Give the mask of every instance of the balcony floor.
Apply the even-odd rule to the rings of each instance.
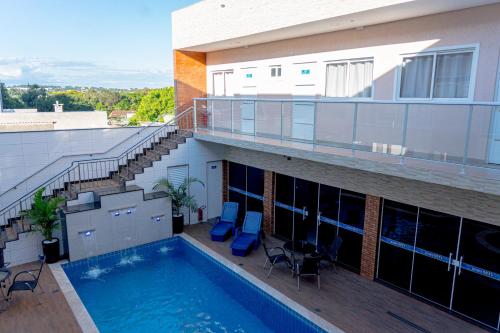
[[[209,236],[210,224],[186,225],[185,232],[208,247],[232,262],[239,265],[246,271],[339,328],[347,332],[422,332],[388,314],[390,312],[408,320],[424,329],[434,333],[443,332],[487,332],[480,328],[429,305],[339,267],[336,274],[332,269],[321,270],[321,290],[317,289],[315,280],[303,279],[301,283],[301,291],[296,290],[296,280],[291,277],[290,271],[283,267],[276,267],[269,278],[266,277],[268,271],[262,268],[265,261],[265,254],[262,247],[246,257],[236,257],[231,255],[230,244],[229,240],[223,243],[211,241]],[[266,240],[270,246],[282,246],[283,242],[269,236]]]
[[[448,186],[495,195],[500,195],[500,167],[496,165],[490,165],[483,167],[469,165],[463,166],[453,163],[405,157],[394,155],[342,148],[330,146],[247,135],[214,130],[197,129],[194,134],[195,139],[253,150],[299,158],[361,170]]]

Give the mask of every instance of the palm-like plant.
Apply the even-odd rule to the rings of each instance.
[[[163,191],[166,193],[167,197],[171,198],[173,215],[178,216],[182,207],[185,207],[194,212],[196,211],[198,207],[195,199],[193,195],[189,194],[189,189],[191,185],[195,183],[199,183],[204,187],[204,183],[198,179],[194,177],[188,177],[177,187],[171,182],[168,179],[164,178],[161,179],[154,185],[153,190],[158,191]]]
[[[53,231],[59,226],[59,219],[56,212],[59,207],[65,200],[63,197],[58,196],[51,198],[42,198],[46,188],[42,187],[35,194],[31,209],[22,213],[23,216],[27,216],[30,220],[29,222],[34,226],[36,230],[40,231],[45,240],[52,240]]]

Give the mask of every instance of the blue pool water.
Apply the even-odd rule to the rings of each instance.
[[[109,332],[257,332],[261,333],[274,332],[325,332],[318,327],[180,237],[175,238],[145,245],[139,247],[86,260],[77,261],[63,265],[64,270],[100,331],[104,333]],[[91,269],[98,265],[99,270]]]

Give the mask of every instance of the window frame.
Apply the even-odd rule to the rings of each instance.
[[[478,62],[479,44],[473,44],[471,45],[463,45],[435,48],[420,52],[404,53],[400,54],[399,65],[397,66],[395,80],[394,100],[409,102],[413,101],[418,102],[424,102],[426,101],[440,103],[451,103],[470,102],[474,100]],[[469,85],[468,96],[464,98],[434,97],[435,77],[437,65],[437,59],[438,55],[465,53],[472,52],[471,68]],[[404,58],[419,57],[420,56],[432,56],[433,58],[431,81],[430,93],[429,97],[401,97],[401,83]]]
[[[283,71],[282,69],[282,65],[270,65],[269,68],[270,72],[269,73],[270,76],[269,77],[273,80],[277,80],[282,78]],[[272,76],[272,72],[274,68],[276,75],[279,71],[279,75]]]
[[[330,99],[338,101],[340,100],[359,101],[370,101],[374,99],[375,89],[375,80],[373,75],[375,67],[375,62],[374,57],[365,57],[361,58],[344,59],[325,61],[324,64],[324,82],[323,97],[326,99]],[[372,77],[371,92],[370,97],[353,97],[349,96],[349,89],[350,69],[351,63],[366,62],[370,61],[372,62]],[[326,95],[328,86],[328,65],[332,64],[347,64],[345,92],[345,96],[341,97],[328,96]]]

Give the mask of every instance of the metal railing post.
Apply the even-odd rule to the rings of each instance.
[[[231,128],[231,133],[234,133],[234,119],[233,110],[234,104],[232,99],[230,102],[230,116],[231,126],[230,124]]]
[[[193,107],[193,129],[196,130],[197,128],[197,100],[194,100]]]
[[[470,105],[469,107],[467,124],[465,141],[464,146],[464,151],[463,156],[461,174],[465,173],[465,164],[467,163],[468,155],[468,151],[470,135],[472,118],[473,109],[473,105]]]
[[[355,103],[353,119],[352,139],[352,154],[354,154],[355,148],[356,137],[357,133],[356,134],[357,123],[358,105],[358,103]]]
[[[215,126],[214,119],[214,113],[215,115],[214,108],[214,100],[212,100],[211,103],[211,110],[212,108],[211,116],[212,120],[211,118],[212,126],[212,130],[213,132],[215,127],[214,124]]]
[[[407,136],[408,115],[409,111],[409,103],[405,104],[405,108],[403,122],[402,137],[401,150],[400,154],[401,156],[400,160],[400,164],[404,164],[404,158],[406,146]]]
[[[284,105],[282,100],[280,103],[280,137],[282,141],[284,137]]]
[[[313,146],[316,142],[317,136],[316,130],[317,122],[317,101],[314,102],[313,126]]]
[[[254,122],[253,127],[254,125],[253,131],[253,135],[256,136],[256,111],[257,101],[254,101],[253,114],[253,124]]]

